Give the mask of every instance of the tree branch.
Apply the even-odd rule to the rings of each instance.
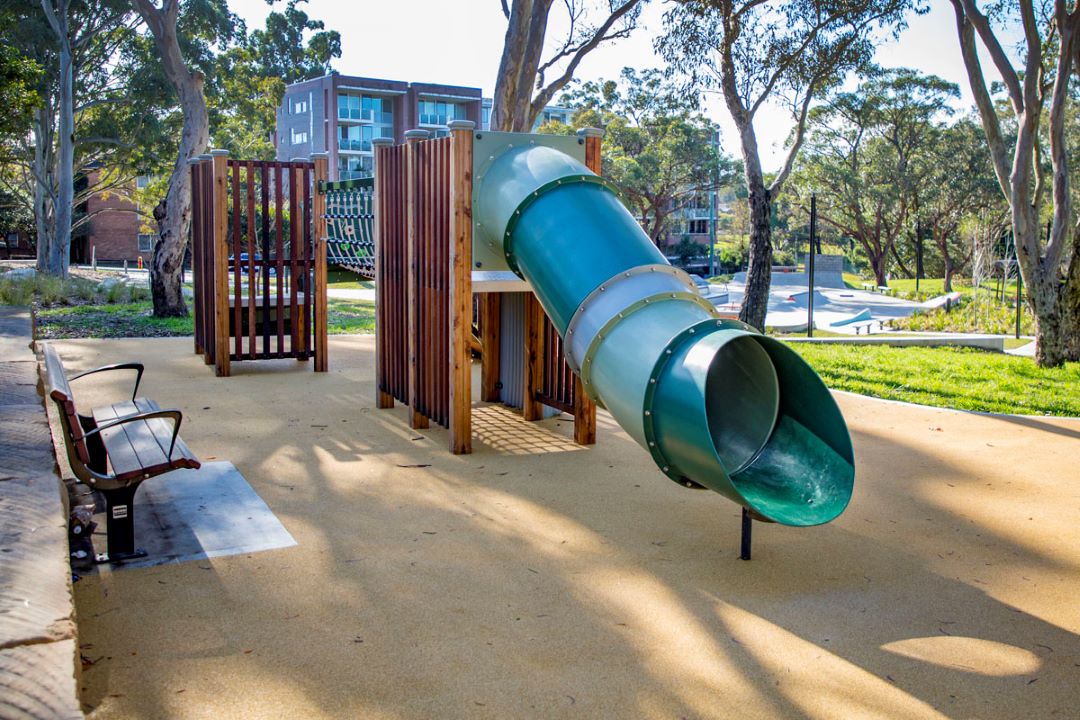
[[[581,45],[574,54],[563,74],[554,80],[546,87],[542,88],[531,104],[532,117],[536,117],[551,100],[558,91],[564,87],[572,78],[578,66],[584,57],[604,41],[612,38],[606,34],[612,26],[639,4],[640,0],[626,0],[623,5],[611,13],[607,19],[596,31],[590,40]]]

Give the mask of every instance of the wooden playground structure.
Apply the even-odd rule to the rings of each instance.
[[[327,156],[315,156],[313,161],[245,161],[230,159],[226,151],[217,150],[192,160],[192,262],[194,282],[194,349],[222,377],[230,376],[232,362],[280,358],[313,359],[315,372],[327,371],[327,278],[325,197],[318,189],[327,178]]]
[[[476,134],[470,122],[453,122],[449,137],[427,139],[427,131],[410,131],[404,144],[396,146],[388,138],[375,141],[374,213],[370,209],[372,190],[366,183],[328,183],[328,156],[319,153],[310,161],[242,161],[219,149],[192,160],[192,260],[194,280],[195,350],[222,377],[230,376],[233,362],[288,358],[314,361],[314,371],[327,371],[327,265],[328,221],[357,220],[356,241],[375,243],[377,408],[391,408],[396,400],[408,406],[410,427],[427,428],[432,421],[449,429],[452,453],[471,453],[472,362],[474,350],[481,355],[481,401],[506,401],[501,392],[509,358],[501,358],[507,341],[515,342],[512,361],[520,364],[520,407],[526,420],[542,420],[548,407],[574,416],[574,441],[593,445],[596,435],[596,408],[564,358],[562,340],[533,293],[520,281],[509,291],[504,283],[474,282],[472,210],[473,139]],[[503,338],[503,308],[524,303],[523,319],[512,338]],[[583,135],[588,168],[600,172],[600,135]],[[343,192],[367,193],[350,208]],[[373,239],[363,226],[374,215]]]
[[[449,429],[451,451],[456,454],[471,453],[472,355],[476,345],[482,355],[480,400],[500,401],[500,347],[503,343],[500,318],[506,294],[496,284],[474,282],[472,192],[474,124],[455,120],[448,137],[428,139],[426,130],[406,132],[406,144],[394,146],[390,139],[375,141],[376,331],[377,408],[392,408],[396,399],[409,407],[409,426],[424,429],[432,421]],[[564,359],[561,340],[533,293],[527,291],[524,298],[522,411],[526,420],[542,420],[545,406],[574,415],[574,440],[582,445],[596,442],[596,407]],[[589,169],[600,172],[600,136],[584,137]]]

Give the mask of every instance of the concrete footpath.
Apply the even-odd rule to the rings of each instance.
[[[28,308],[0,307],[0,530],[0,718],[81,718],[76,689],[78,654],[68,555],[65,491],[57,474],[50,432],[42,400],[37,391],[38,380],[37,361],[30,347],[32,327]]]
[[[217,378],[193,352],[190,338],[55,342],[71,371],[134,358],[147,363],[143,394],[184,410],[183,438],[202,459],[232,461],[299,543],[295,547],[83,578],[75,587],[83,652],[92,663],[82,674],[83,701],[94,719],[117,718],[854,718],[1069,718],[1080,708],[1080,420],[978,415],[837,395],[856,444],[857,478],[851,506],[835,523],[805,530],[755,523],[753,561],[739,562],[739,508],[715,493],[688,490],[665,479],[642,450],[602,412],[596,447],[578,448],[565,418],[529,423],[499,406],[475,405],[476,453],[452,457],[445,429],[409,430],[404,409],[374,410],[373,340],[369,335],[330,338],[330,373],[318,374],[292,360],[233,364],[233,378]],[[119,384],[94,388],[103,395],[124,392]]]

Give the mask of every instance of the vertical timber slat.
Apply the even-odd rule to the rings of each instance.
[[[314,372],[328,372],[328,352],[327,247],[326,196],[320,189],[328,179],[328,153],[313,154],[314,168],[313,222],[314,228],[312,240],[314,247],[313,318],[314,350]]]
[[[383,388],[388,387],[388,376],[389,329],[387,325],[387,307],[386,296],[389,291],[389,283],[387,279],[386,255],[388,248],[387,240],[389,179],[389,148],[393,141],[389,138],[373,140],[374,160],[374,216],[376,299],[375,327],[376,353],[376,408],[386,409],[394,407],[394,397]]]
[[[578,444],[587,445],[596,444],[596,404],[587,396],[579,377],[574,377],[574,430],[575,440]],[[579,135],[585,139],[586,159],[586,166],[600,176],[602,167],[601,146],[604,131],[596,128],[586,128],[579,131]]]
[[[253,162],[249,161],[244,164],[246,168],[247,226],[247,239],[246,246],[248,257],[247,269],[248,273],[247,302],[248,334],[248,349],[247,358],[256,359],[256,310],[255,297],[257,290],[257,283],[255,271],[256,239],[255,182],[255,171]]]
[[[451,136],[449,181],[450,202],[449,291],[449,434],[450,451],[455,454],[472,453],[471,409],[472,399],[471,381],[472,377],[471,342],[472,330],[472,190],[473,134],[475,124],[469,121],[454,121],[450,123]]]
[[[481,400],[487,402],[497,402],[500,398],[499,384],[500,368],[500,355],[501,293],[489,292],[479,294],[479,321],[481,336],[482,363],[481,370]]]
[[[243,337],[242,328],[242,271],[240,263],[241,252],[240,247],[240,163],[231,160],[226,164],[230,173],[232,202],[232,230],[231,235],[233,288],[231,304],[232,310],[233,334],[235,339],[234,350],[237,361],[243,359],[242,346]]]
[[[230,376],[229,335],[228,238],[228,217],[227,206],[228,198],[227,175],[228,152],[223,150],[213,150],[212,154],[213,176],[213,202],[214,225],[213,239],[215,290],[215,371],[218,376],[225,377]]]
[[[302,193],[300,183],[302,172],[300,165],[303,161],[294,159],[288,167],[289,205],[290,218],[289,227],[289,264],[288,279],[289,317],[289,357],[300,358],[301,334],[304,330],[302,320],[299,315],[299,277],[298,254],[304,244],[304,235],[301,208]]]
[[[523,411],[524,420],[535,421],[543,418],[543,404],[536,398],[541,390],[544,356],[543,329],[545,318],[543,309],[533,292],[527,292],[525,300],[524,356]]]
[[[406,297],[407,319],[406,323],[407,385],[407,394],[409,409],[409,427],[416,429],[429,428],[429,419],[417,409],[420,398],[419,328],[418,305],[420,299],[418,254],[420,241],[419,197],[418,157],[417,144],[428,135],[426,130],[411,130],[406,133],[407,144],[406,149]]]

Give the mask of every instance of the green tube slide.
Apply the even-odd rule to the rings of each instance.
[[[474,188],[474,212],[480,241],[501,249],[511,269],[528,281],[563,339],[568,363],[580,375],[585,391],[651,454],[658,467],[676,483],[711,489],[750,509],[761,519],[794,526],[811,526],[831,521],[845,509],[853,489],[854,458],[848,429],[834,400],[816,373],[788,347],[740,322],[719,318],[713,306],[699,295],[689,275],[671,266],[606,184],[579,161],[555,149],[536,144],[509,148],[493,159]]]

